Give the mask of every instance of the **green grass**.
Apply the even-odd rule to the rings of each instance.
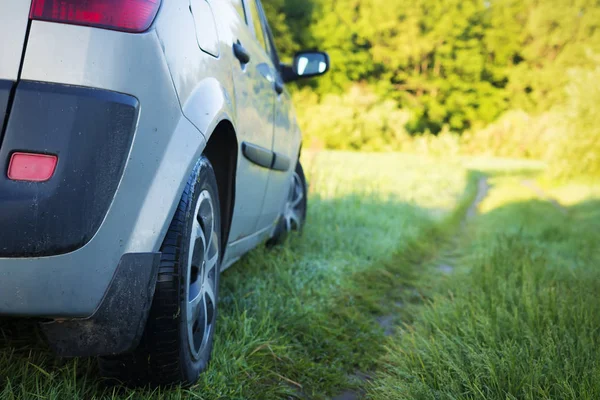
[[[432,296],[425,306],[413,311],[414,322],[388,343],[388,352],[382,359],[380,373],[370,387],[370,398],[379,399],[600,399],[600,304],[597,299],[600,288],[600,253],[598,246],[600,239],[600,201],[594,188],[579,191],[586,193],[564,211],[549,202],[540,200],[513,178],[494,178],[489,196],[481,205],[482,215],[469,223],[462,233],[459,250],[454,253],[455,273],[449,277],[420,284],[433,286]],[[561,193],[572,199],[571,192],[555,188],[554,193]]]
[[[445,160],[405,154],[323,152],[305,154],[303,160],[310,185],[309,221],[303,236],[292,236],[286,245],[273,250],[257,249],[224,273],[221,281],[219,315],[213,361],[196,386],[189,389],[136,390],[104,387],[92,359],[61,361],[49,354],[33,325],[21,322],[0,324],[0,398],[87,399],[235,399],[328,398],[347,389],[366,389],[373,398],[534,398],[593,397],[598,394],[597,333],[600,307],[593,300],[599,288],[594,266],[600,261],[594,245],[599,239],[593,228],[600,220],[597,188],[579,185],[576,197],[560,187],[548,187],[548,192],[570,208],[566,214],[521,185],[521,175],[531,178],[543,165],[515,160],[449,158]],[[463,218],[476,193],[477,181],[483,173],[493,174],[491,195],[479,206],[483,215],[463,224]],[[376,318],[393,316],[396,334],[387,338]],[[358,370],[376,375],[369,384],[352,377]],[[454,264],[454,273],[445,276],[437,267],[440,262]]]
[[[385,301],[386,291],[397,290],[398,298],[406,296],[399,288],[415,279],[414,265],[432,255],[441,236],[440,228],[464,198],[463,193],[467,184],[466,170],[458,163],[400,154],[306,153],[304,161],[310,184],[309,221],[303,236],[292,237],[286,246],[271,251],[257,249],[227,271],[222,276],[217,334],[212,364],[197,385],[188,390],[136,391],[121,389],[106,389],[96,377],[94,360],[58,361],[45,349],[31,325],[9,324],[2,328],[3,333],[16,330],[0,343],[0,398],[138,398],[271,399],[293,397],[324,398],[357,385],[349,376],[357,370],[371,370],[382,353],[383,331],[375,322],[375,316],[394,311],[392,302]]]

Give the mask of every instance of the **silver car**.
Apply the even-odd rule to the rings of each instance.
[[[306,214],[306,184],[300,161],[301,137],[285,82],[323,74],[329,69],[329,57],[323,52],[298,52],[292,65],[281,64],[259,0],[0,0],[0,159],[4,170],[0,177],[0,316],[37,318],[51,347],[62,357],[98,355],[104,375],[131,383],[192,384],[208,363],[212,349],[220,272],[258,245],[270,241],[279,243],[288,231],[302,228]]]

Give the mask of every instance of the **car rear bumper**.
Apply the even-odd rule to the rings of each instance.
[[[12,155],[16,152],[22,152],[54,155],[58,157],[57,167],[52,177],[46,182],[33,182],[10,180],[5,173],[0,175],[0,227],[0,257],[37,257],[64,254],[82,247],[90,241],[104,219],[122,176],[131,145],[138,115],[139,103],[134,97],[103,90],[36,82],[21,81],[17,86],[9,120],[0,149],[0,165],[8,165]]]

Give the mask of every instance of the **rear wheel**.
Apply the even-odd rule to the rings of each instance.
[[[155,384],[159,385],[182,384],[186,385],[193,384],[208,364],[211,355],[215,327],[220,263],[220,215],[217,183],[213,169],[207,158],[202,157],[189,180],[161,249],[162,255],[153,303],[143,337],[139,347],[131,354],[100,358],[100,367],[105,376],[131,384]]]
[[[283,213],[280,217],[276,231],[273,237],[269,242],[270,245],[277,245],[283,243],[289,232],[294,231],[302,231],[306,220],[307,210],[307,183],[301,163],[299,160],[291,179],[289,189],[288,195]]]

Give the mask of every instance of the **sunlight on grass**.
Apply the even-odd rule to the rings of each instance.
[[[461,200],[467,184],[467,171],[455,162],[402,154],[368,154],[336,152],[305,153],[303,157],[310,185],[309,217],[303,236],[293,235],[285,246],[270,250],[258,248],[223,274],[220,289],[219,315],[213,361],[197,385],[189,389],[155,390],[103,389],[93,360],[56,361],[34,334],[31,326],[22,330],[28,334],[7,340],[0,348],[0,376],[8,378],[0,392],[3,398],[89,398],[104,396],[117,399],[139,398],[270,399],[291,397],[325,398],[358,384],[349,377],[354,371],[371,369],[382,351],[383,332],[375,322],[373,312],[389,306],[381,302],[387,290],[397,289],[404,280],[410,279],[411,266],[436,247],[436,224],[451,214]],[[399,264],[389,264],[391,259],[404,261]]]
[[[433,283],[422,283],[434,287],[431,303],[414,310],[415,323],[406,329],[405,334],[391,340],[388,352],[381,362],[381,372],[370,388],[371,398],[378,399],[596,399],[600,397],[600,342],[597,332],[600,321],[600,304],[595,300],[600,290],[600,252],[597,245],[600,240],[600,213],[589,213],[600,208],[599,199],[573,204],[565,211],[525,190],[520,183],[521,177],[493,179],[489,196],[482,204],[482,215],[469,224],[462,239],[455,274]],[[555,193],[568,193],[570,189],[557,189]]]
[[[558,186],[551,186],[546,189],[547,193],[553,198],[554,198],[560,203],[566,206],[574,205],[582,202],[600,199],[600,184],[597,183],[593,184],[569,183],[569,184]]]
[[[420,155],[401,153],[367,153],[322,151],[324,152],[306,152],[303,157],[313,191],[321,198],[333,198],[349,194],[361,195],[369,194],[381,199],[418,205],[420,207],[448,213],[454,209],[466,185],[466,170],[460,160],[433,158]]]
[[[98,379],[94,359],[57,360],[50,354],[31,324],[0,325],[0,398],[89,399],[268,399],[297,398],[326,399],[344,390],[368,386],[368,396],[377,399],[511,399],[600,398],[600,377],[597,329],[600,324],[599,291],[600,187],[580,184],[561,186],[542,184],[545,191],[567,207],[564,211],[522,183],[542,170],[542,164],[503,159],[435,158],[398,153],[306,152],[302,158],[310,184],[309,219],[303,235],[292,235],[285,245],[274,249],[258,248],[222,274],[216,341],[212,363],[193,388],[145,389],[106,388]],[[463,217],[474,197],[482,171],[489,175],[490,192],[479,207],[480,215],[465,221]],[[393,316],[397,335],[387,339],[375,318]],[[375,380],[367,384],[351,377],[358,371],[369,372],[378,371]],[[439,262],[452,263],[452,274],[440,274]]]
[[[457,165],[420,157],[397,154],[369,154],[324,152],[304,155],[304,160],[311,191],[308,223],[302,238],[294,236],[287,247],[271,252],[260,250],[254,252],[224,275],[222,296],[222,319],[226,325],[217,342],[215,363],[203,378],[205,386],[200,391],[211,390],[211,373],[231,369],[230,353],[239,354],[239,348],[248,349],[243,358],[244,371],[257,380],[229,380],[227,384],[236,396],[251,398],[274,398],[302,393],[310,398],[323,398],[351,385],[347,375],[358,369],[370,369],[379,353],[373,345],[383,339],[382,332],[373,322],[372,317],[360,313],[361,307],[370,307],[369,299],[363,298],[353,279],[359,274],[366,280],[370,270],[378,270],[403,244],[415,241],[430,229],[435,220],[450,213],[457,205],[466,185],[466,171]]]
[[[494,175],[498,174],[505,175],[513,175],[516,173],[539,173],[547,167],[546,163],[540,161],[520,159],[507,158],[483,156],[472,156],[461,158],[465,167],[472,170],[477,170]]]
[[[492,210],[508,204],[528,201],[533,200],[538,200],[537,194],[529,187],[523,184],[524,180],[523,177],[518,176],[516,177],[494,177],[489,179],[488,181],[491,186],[487,196],[481,204],[479,208],[480,212],[486,213]]]

